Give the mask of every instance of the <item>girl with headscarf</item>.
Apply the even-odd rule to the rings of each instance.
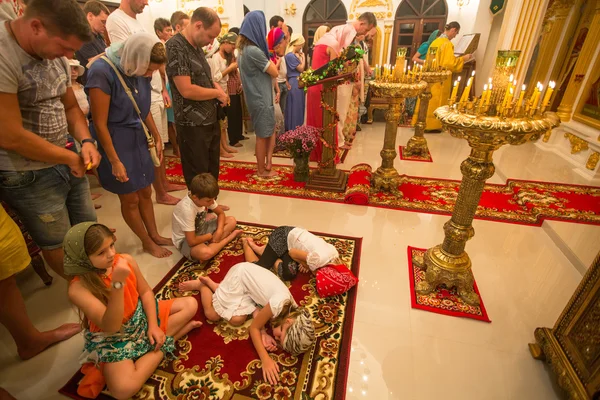
[[[323,35],[331,30],[331,26],[328,24],[324,25],[319,26],[315,32],[313,38],[312,44],[309,49],[309,56],[310,61],[309,66],[312,61],[314,48],[316,43],[321,39]]]
[[[297,34],[293,34],[285,58],[285,62],[287,69],[287,75],[290,88],[288,94],[285,112],[285,130],[292,130],[304,124],[305,102],[305,94],[303,90],[298,87],[298,79],[300,75],[304,70],[306,61],[304,53],[301,52],[305,42],[303,35]]]
[[[191,320],[196,313],[198,304],[193,297],[156,301],[152,290],[144,278],[137,263],[130,255],[116,253],[114,244],[116,239],[114,235],[106,226],[93,222],[74,225],[68,232],[64,241],[64,273],[74,278],[69,282],[68,298],[79,310],[84,332],[84,351],[81,358],[84,377],[78,388],[78,395],[88,398],[95,398],[106,385],[114,398],[129,398],[136,394],[167,354],[172,356],[175,349],[174,342],[193,329],[202,326],[201,322]]]
[[[434,30],[430,35],[427,41],[422,43],[415,54],[413,55],[412,59],[413,63],[420,64],[424,64],[426,59],[427,52],[431,44],[440,34],[439,30]]]
[[[457,36],[460,30],[460,25],[456,20],[445,25],[444,32],[430,44],[429,48],[437,48],[437,62],[440,67],[447,69],[455,73],[462,72],[464,62],[472,61],[473,56],[468,54],[458,57],[454,56],[454,46],[451,41]],[[433,112],[439,107],[446,102],[450,96],[452,78],[450,75],[444,82],[431,85],[432,96],[429,102],[427,114],[425,132],[432,133],[440,133],[442,127],[441,122],[434,116]],[[415,110],[415,115],[418,115],[419,101],[417,101],[417,106]]]
[[[316,44],[313,52],[312,69],[316,70],[340,55],[341,51],[352,43],[356,35],[356,31],[352,24],[347,24],[334,27],[322,37]],[[307,125],[319,128],[323,128],[323,117],[321,103],[321,98],[323,87],[322,85],[315,85],[308,88],[307,103]],[[350,103],[352,88],[351,84],[338,85],[337,92],[337,102],[336,109],[339,115],[340,120],[337,127],[337,132],[335,139],[334,147],[344,146],[343,126]],[[319,140],[310,157],[310,161],[321,161],[322,149],[322,145]]]
[[[285,130],[285,124],[283,112],[282,100],[283,96],[287,96],[287,92],[282,94],[278,79],[280,75],[280,69],[286,69],[284,56],[286,48],[286,40],[284,31],[279,28],[272,28],[267,35],[267,41],[271,60],[275,65],[278,71],[278,78],[273,79],[274,99],[275,123],[276,123],[275,132],[277,134],[282,134]]]
[[[224,319],[234,326],[241,326],[251,314],[253,318],[249,333],[253,344],[261,361],[264,380],[275,386],[278,381],[279,366],[270,356],[268,352],[276,350],[278,344],[290,354],[297,355],[308,351],[316,341],[314,324],[310,313],[306,308],[298,306],[285,283],[268,269],[248,261],[234,264],[220,283],[215,283],[211,278],[204,276],[197,280],[180,283],[179,291],[199,290],[206,319],[215,322]],[[275,340],[266,331],[266,323],[270,323]],[[258,260],[253,252],[251,261]]]
[[[222,88],[224,92],[228,93],[228,82],[232,74],[237,71],[237,63],[234,59],[235,44],[238,36],[234,33],[228,33],[218,38],[218,49],[208,61],[211,69],[212,80]],[[229,145],[237,147],[243,146],[239,142],[243,137],[241,130],[241,113],[234,115],[230,110],[230,106],[222,108],[225,114],[225,119],[221,121],[221,157],[232,158],[237,151]],[[239,132],[236,132],[235,139],[232,139],[232,135],[228,128],[231,123],[239,127]],[[228,132],[230,137],[229,141],[227,140]],[[235,122],[239,119],[239,125]]]
[[[95,61],[89,69],[85,89],[89,96],[90,104],[90,131],[97,143],[102,159],[98,168],[98,174],[101,185],[107,190],[118,195],[124,220],[141,241],[144,250],[154,256],[161,258],[171,256],[171,251],[160,246],[172,245],[171,239],[165,238],[159,235],[156,224],[152,199],[152,185],[155,169],[149,151],[143,123],[154,138],[158,155],[162,160],[162,140],[150,112],[151,92],[150,82],[153,72],[166,62],[166,48],[155,35],[144,33],[136,33],[128,38],[125,42],[114,44],[107,49],[106,56]],[[137,104],[140,114],[136,110],[110,61],[118,71]]]
[[[240,29],[238,44],[239,53],[238,62],[247,106],[256,134],[256,146],[255,150],[257,161],[257,173],[259,177],[271,177],[277,174],[271,170],[272,164],[272,156],[275,144],[275,115],[273,89],[273,79],[277,77],[278,73],[276,66],[270,59],[269,48],[267,42],[266,21],[263,11],[252,11],[246,15]]]

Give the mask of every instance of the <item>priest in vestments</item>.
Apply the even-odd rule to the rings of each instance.
[[[473,56],[469,54],[459,57],[455,57],[454,52],[454,46],[451,40],[455,38],[460,31],[460,27],[459,23],[454,21],[446,24],[444,33],[431,43],[430,48],[437,48],[437,60],[438,65],[455,73],[461,72],[463,68],[463,64],[473,59]],[[433,114],[437,108],[446,104],[451,94],[452,82],[452,78],[450,75],[444,82],[432,84],[431,89],[432,96],[429,102],[426,123],[426,128],[425,132],[440,132],[442,127],[441,123]],[[414,113],[418,114],[419,103]]]

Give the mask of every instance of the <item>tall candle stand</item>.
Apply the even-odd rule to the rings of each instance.
[[[410,157],[415,156],[426,156],[429,152],[427,142],[424,136],[424,132],[426,128],[426,119],[429,102],[432,96],[431,91],[431,85],[443,82],[451,76],[451,71],[445,70],[433,71],[429,72],[423,71],[420,79],[427,83],[426,89],[419,95],[420,102],[418,115],[414,130],[414,134],[408,141],[405,148],[403,150],[403,154]]]
[[[399,119],[404,98],[410,97],[414,97],[423,92],[428,85],[422,81],[412,83],[410,82],[402,83],[401,79],[377,80],[377,79],[369,84],[374,95],[380,97],[385,97],[390,99],[389,107],[385,115],[386,121],[384,144],[380,153],[382,160],[381,166],[373,173],[371,185],[374,189],[394,192],[397,196],[402,196],[398,189],[399,183],[399,173],[394,167],[394,161],[397,155],[396,148],[396,139]]]
[[[490,104],[490,93],[485,93],[478,99],[463,101],[436,109],[434,113],[453,137],[466,139],[471,149],[470,156],[460,164],[463,177],[451,218],[444,226],[445,237],[443,243],[427,250],[425,256],[420,259],[416,258],[412,261],[426,270],[425,279],[417,284],[416,291],[421,294],[429,294],[443,283],[447,288],[456,287],[459,295],[467,304],[477,305],[481,302],[473,288],[474,280],[471,268],[471,261],[465,250],[466,242],[474,236],[472,224],[486,180],[494,174],[495,169],[492,158],[494,151],[505,145],[518,145],[539,139],[541,135],[560,125],[559,117],[554,112],[544,112],[553,90],[553,82],[549,86],[542,101],[541,94],[543,87],[540,83],[530,99],[525,102],[524,95],[514,96],[515,87],[508,83],[505,96],[498,96]]]

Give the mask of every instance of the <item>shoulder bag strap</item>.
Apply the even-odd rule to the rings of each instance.
[[[105,56],[100,57],[105,61],[112,67],[120,81],[124,89],[131,101],[139,117],[143,127],[148,143],[149,147],[154,147],[154,138],[150,134],[142,118],[141,113],[136,101],[133,96],[130,89],[124,80],[119,70],[109,58]]]

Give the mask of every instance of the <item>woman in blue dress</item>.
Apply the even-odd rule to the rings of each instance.
[[[302,47],[304,46],[305,40],[302,35],[297,34],[293,34],[285,58],[287,69],[287,78],[291,88],[288,93],[285,112],[285,130],[288,131],[304,124],[305,106],[305,93],[298,85],[298,78],[305,68],[305,56],[302,52]]]
[[[150,113],[151,91],[150,80],[153,72],[166,62],[166,49],[156,36],[146,33],[138,33],[129,37],[125,42],[116,44],[107,49],[106,55],[110,63],[102,57],[94,62],[89,70],[85,89],[89,96],[90,108],[90,130],[93,137],[97,140],[99,153],[103,156],[97,171],[102,188],[118,195],[121,203],[121,211],[126,223],[142,241],[143,250],[156,257],[168,257],[172,252],[160,246],[172,245],[171,239],[161,237],[157,229],[153,207],[151,185],[154,179],[154,169],[142,123],[142,118],[149,131],[154,137],[159,158],[162,158],[162,141]],[[117,68],[125,83],[131,92],[141,113],[140,117],[111,63]]]

